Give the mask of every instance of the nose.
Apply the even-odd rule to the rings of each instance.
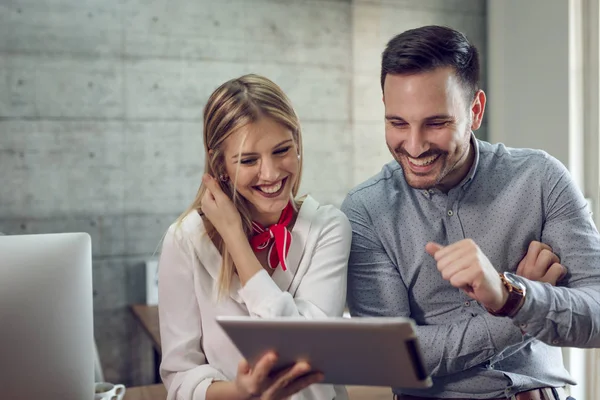
[[[405,151],[412,157],[417,158],[429,149],[429,145],[424,131],[418,127],[413,127],[408,134],[403,146]]]
[[[277,180],[279,176],[279,169],[277,161],[270,157],[266,157],[262,159],[259,172],[259,178],[264,181],[269,182],[273,182]]]

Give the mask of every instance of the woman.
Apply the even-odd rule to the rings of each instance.
[[[161,376],[168,390],[168,399],[188,400],[209,399],[278,399],[282,398],[332,400],[348,398],[343,386],[313,385],[323,377],[303,361],[274,376],[270,372],[276,361],[276,354],[266,354],[252,369],[214,320],[217,315],[250,315],[258,318],[291,317],[317,318],[342,315],[345,303],[347,263],[351,239],[351,229],[347,218],[335,207],[319,205],[312,197],[296,200],[301,177],[302,145],[299,121],[288,99],[278,86],[266,78],[255,75],[246,75],[223,84],[210,97],[204,111],[205,174],[195,200],[187,211],[169,229],[165,237],[159,265],[159,303],[162,350]]]

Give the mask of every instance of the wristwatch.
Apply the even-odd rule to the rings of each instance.
[[[513,317],[519,311],[523,304],[526,296],[526,287],[522,283],[515,279],[505,272],[499,274],[501,280],[508,291],[508,297],[506,302],[499,310],[495,311],[488,308],[487,311],[494,316],[509,317]]]

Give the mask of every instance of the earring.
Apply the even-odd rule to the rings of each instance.
[[[299,153],[297,156],[298,160],[300,160],[301,156]]]
[[[226,174],[223,174],[219,175],[219,180],[222,182],[226,182],[230,179],[229,178]]]

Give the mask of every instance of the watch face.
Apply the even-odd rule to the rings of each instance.
[[[522,291],[525,291],[525,287],[520,281],[516,279],[512,276],[510,274],[504,273],[504,278],[513,286]]]

